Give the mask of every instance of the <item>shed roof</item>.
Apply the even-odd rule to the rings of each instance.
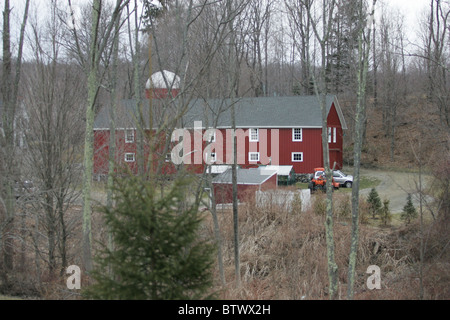
[[[262,184],[272,177],[277,173],[276,171],[266,170],[260,170],[257,168],[245,169],[237,168],[237,183],[243,185],[260,185]],[[230,169],[214,178],[212,182],[216,184],[232,184],[232,170]]]
[[[293,166],[291,165],[268,165],[266,166],[261,166],[258,168],[262,171],[276,171],[279,176],[289,176],[291,173],[293,169]]]

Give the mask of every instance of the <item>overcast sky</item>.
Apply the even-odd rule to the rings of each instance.
[[[415,42],[414,39],[419,28],[419,22],[421,19],[423,12],[428,8],[430,0],[378,0],[376,9],[379,13],[382,7],[391,9],[395,12],[396,11],[405,18],[404,24],[408,39],[412,42]],[[23,11],[25,0],[14,0],[10,2],[13,9],[12,29],[18,28],[18,27],[22,18],[21,15]],[[46,5],[50,4],[50,0],[31,0],[31,10],[30,15],[34,15],[36,11],[38,12],[37,17],[44,17],[48,9]],[[79,5],[87,2],[91,2],[93,0],[72,0],[72,3],[75,8]],[[3,11],[3,1],[0,1],[0,10]],[[67,3],[67,0],[58,0],[58,3]],[[3,22],[2,15],[0,16],[0,21]],[[1,23],[0,25],[0,31],[1,29]]]

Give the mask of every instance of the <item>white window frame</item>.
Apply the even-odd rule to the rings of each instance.
[[[250,128],[249,131],[249,141],[252,142],[258,142],[259,140],[259,129],[257,128]],[[256,135],[256,139],[252,136]]]
[[[337,129],[335,126],[333,129],[333,143],[336,143],[337,141],[336,132],[337,134]]]
[[[302,162],[304,161],[303,152],[292,152],[291,157],[292,162]],[[301,160],[295,160],[295,155],[301,155]]]
[[[328,143],[331,143],[332,139],[332,128],[330,127],[328,127]]]
[[[260,153],[258,152],[249,152],[249,155],[248,156],[249,162],[259,162],[260,160]],[[257,160],[252,159],[252,156],[255,155],[257,156]]]
[[[135,137],[134,130],[132,129],[125,129],[125,143],[134,143],[135,139]]]
[[[136,158],[135,153],[125,153],[124,160],[125,158],[125,162],[130,163],[135,162],[136,160]],[[128,159],[128,156],[132,156],[133,159],[131,160]]]
[[[303,132],[302,128],[293,128],[292,131],[292,141],[295,142],[302,142],[303,140]],[[300,130],[300,139],[296,138],[296,130]]]

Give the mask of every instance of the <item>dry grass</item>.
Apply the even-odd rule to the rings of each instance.
[[[231,210],[218,210],[219,220],[223,245],[226,285],[221,286],[217,265],[213,270],[215,282],[213,290],[218,293],[218,299],[241,300],[273,300],[328,299],[328,283],[323,202],[323,195],[316,194],[311,209],[304,212],[287,212],[275,206],[259,207],[253,201],[239,206],[240,263],[241,287],[235,288],[233,218]],[[420,225],[416,222],[408,226],[381,227],[366,216],[361,221],[355,292],[355,299],[418,299],[420,289],[419,264],[420,258]],[[450,299],[449,221],[431,221],[424,228],[426,243],[423,272],[424,299]],[[45,263],[41,261],[41,274],[37,274],[34,264],[34,249],[30,247],[24,272],[18,272],[10,276],[14,286],[7,295],[45,299],[81,299],[79,293],[66,288],[67,275],[51,277],[45,274]],[[346,299],[347,270],[351,227],[348,194],[336,192],[334,196],[335,217],[334,221],[336,260],[339,270],[339,299]],[[69,245],[69,264],[81,265],[81,223],[74,226]],[[366,271],[369,265],[378,265],[381,269],[382,290],[368,290],[366,285],[367,277]],[[100,214],[94,213],[92,226],[95,241],[106,241],[106,231]],[[210,212],[204,212],[206,218],[202,234],[204,238],[215,239]],[[75,206],[69,216],[81,222],[81,208]],[[361,212],[367,211],[365,200],[361,202]],[[87,285],[89,281],[83,272],[82,285]]]
[[[328,299],[327,290],[328,283],[324,215],[314,213],[314,207],[307,212],[295,213],[284,212],[276,208],[259,208],[253,203],[240,205],[239,212],[240,262],[241,286],[237,289],[235,285],[233,219],[231,211],[219,211],[219,217],[223,244],[226,284],[224,288],[218,281],[214,290],[219,292],[221,299],[259,300],[282,299]],[[417,243],[417,229],[412,226],[405,228],[380,228],[361,223],[355,289],[355,299],[417,299],[419,294]],[[347,270],[351,227],[346,202],[350,200],[344,195],[337,195],[335,201],[335,219],[334,228],[336,259],[339,269],[339,299],[346,299]],[[450,282],[449,263],[442,260],[430,262],[427,266],[428,273],[424,278],[424,284],[426,288],[425,299],[446,299],[450,297],[447,286]],[[370,265],[377,265],[381,268],[382,290],[367,290],[366,282],[369,275],[365,272]],[[213,227],[209,217],[206,230],[209,237],[214,237]],[[314,196],[315,200],[322,201],[321,196]],[[218,270],[214,270],[217,279],[219,279]],[[437,286],[438,281],[443,281],[441,285]]]

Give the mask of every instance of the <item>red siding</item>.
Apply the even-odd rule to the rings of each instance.
[[[277,188],[277,175],[273,175],[270,179],[259,185],[251,185],[237,184],[238,199],[240,202],[255,201],[255,191],[261,191],[272,190]],[[223,204],[232,203],[232,184],[213,184],[214,193],[216,202],[216,204]]]
[[[343,163],[343,132],[339,117],[336,109],[334,104],[333,104],[328,116],[327,123],[328,127],[331,128],[332,136],[330,144],[329,142],[330,160],[330,165],[332,168],[334,164],[336,169],[342,169]]]
[[[298,142],[293,141],[292,128],[284,128],[282,129],[267,129],[265,134],[264,129],[260,129],[259,142],[250,142],[248,129],[238,129],[238,164],[243,168],[255,167],[262,164],[285,165],[293,165],[295,173],[312,173],[314,168],[323,166],[322,139],[322,128],[302,128],[302,141]],[[190,172],[202,173],[204,169],[204,160],[202,152],[208,144],[212,147],[212,152],[216,153],[218,160],[215,164],[232,164],[233,156],[231,152],[227,153],[227,149],[231,149],[231,135],[230,130],[221,129],[223,141],[220,150],[214,148],[221,145],[220,133],[216,135],[216,142],[211,144],[203,141],[204,129],[201,134],[190,130],[191,136],[190,151],[199,150],[184,158]],[[343,131],[337,111],[333,103],[327,121],[328,127],[331,128],[333,136],[329,145],[331,167],[336,161],[336,168],[342,168],[343,160]],[[108,173],[109,143],[109,131],[95,131],[94,136],[94,174],[104,174]],[[124,166],[125,152],[136,153],[136,143],[125,143],[124,130],[118,130],[116,141],[117,154],[116,162]],[[249,162],[249,152],[260,152],[260,162]],[[303,162],[292,162],[292,152],[303,152]],[[172,173],[175,169],[172,164],[164,163],[163,173]],[[161,151],[155,157],[161,157],[164,143],[164,135],[159,139],[155,139],[161,144],[156,149]],[[131,168],[133,173],[137,173],[137,162],[126,164]],[[271,137],[278,132],[279,138],[274,140],[273,145]],[[278,158],[271,154],[278,149]],[[148,149],[144,158],[148,159]],[[334,140],[334,131],[336,131],[336,140]],[[194,164],[198,161],[202,164]],[[267,149],[265,146],[267,140]],[[177,142],[172,145],[176,146]]]

